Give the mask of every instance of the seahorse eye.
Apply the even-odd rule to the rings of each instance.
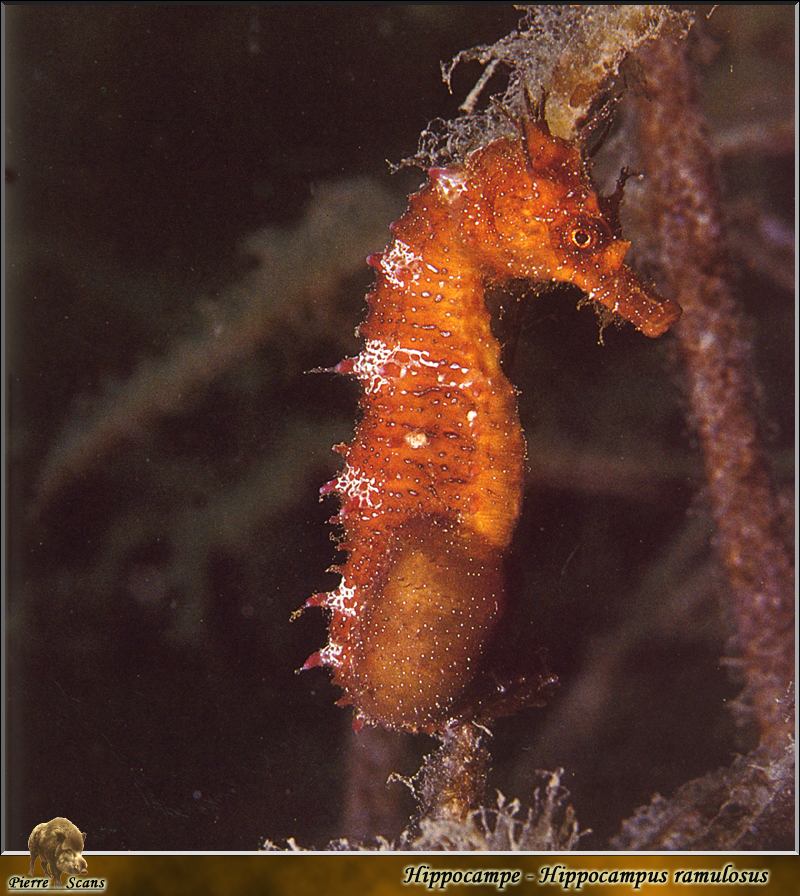
[[[587,230],[580,228],[575,228],[571,234],[571,240],[576,247],[580,249],[586,249],[592,246],[594,239],[594,235]]]

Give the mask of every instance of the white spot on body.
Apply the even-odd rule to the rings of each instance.
[[[403,287],[410,283],[418,282],[420,275],[419,264],[422,260],[411,248],[408,244],[396,239],[392,243],[388,251],[382,255],[380,265],[381,269],[389,283],[397,287]]]
[[[366,394],[374,394],[389,383],[390,379],[386,369],[389,364],[395,364],[400,368],[398,376],[403,377],[409,368],[418,368],[424,366],[435,368],[439,366],[439,362],[431,361],[427,351],[405,348],[398,345],[391,347],[378,340],[368,340],[362,350],[356,358],[353,367],[353,374],[361,381]]]
[[[332,610],[336,611],[346,616],[356,616],[355,599],[355,595],[356,591],[355,586],[347,587],[344,577],[338,587],[333,591],[328,593],[325,605]]]
[[[447,171],[440,171],[437,175],[435,183],[438,190],[441,194],[448,202],[452,202],[466,190],[466,183],[463,176],[455,172]]]
[[[342,645],[331,642],[319,651],[319,657],[323,665],[335,667],[340,666],[342,662],[341,657],[343,650]]]
[[[404,438],[405,441],[411,448],[416,449],[424,447],[428,444],[428,439],[425,433],[414,431],[406,434]]]
[[[367,477],[355,467],[345,466],[336,480],[336,486],[338,491],[348,498],[356,502],[360,508],[366,507],[375,508],[380,507],[382,502],[376,498],[380,495],[380,489],[374,478]]]

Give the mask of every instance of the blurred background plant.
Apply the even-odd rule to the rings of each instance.
[[[8,566],[7,593],[8,848],[22,848],[34,823],[64,813],[89,832],[93,849],[246,849],[288,838],[320,846],[337,837],[397,837],[414,807],[406,788],[385,782],[390,771],[412,775],[432,742],[374,730],[355,735],[322,673],[298,679],[292,672],[324,640],[321,617],[289,625],[288,617],[307,595],[337,583],[323,571],[335,558],[317,489],[337,468],[329,447],[352,433],[356,387],[303,372],[352,354],[371,274],[362,257],[382,247],[420,172],[388,173],[384,160],[408,157],[429,118],[452,117],[482,72],[468,61],[452,72],[452,97],[441,85],[438,61],[512,31],[520,14],[510,5],[465,6],[8,8],[7,223]],[[728,710],[741,691],[724,606],[728,585],[712,551],[714,528],[699,446],[691,428],[669,337],[658,345],[616,328],[598,345],[596,321],[565,290],[527,300],[523,291],[499,298],[498,324],[528,441],[526,502],[509,564],[515,603],[507,649],[546,658],[562,685],[548,705],[497,724],[490,784],[511,796],[529,797],[539,769],[561,768],[584,834],[580,848],[603,848],[638,806],[725,765],[758,742],[757,728]],[[702,7],[691,44],[722,187],[725,242],[732,254],[735,290],[753,346],[753,386],[771,468],[784,496],[785,545],[793,544],[793,31],[791,6]],[[641,148],[626,118],[626,103],[647,102],[647,71],[630,65],[622,108],[595,165],[606,188]],[[639,247],[639,269],[655,274],[659,262],[645,240]],[[646,231],[633,185],[628,228]],[[498,69],[486,88],[502,87],[504,73]]]

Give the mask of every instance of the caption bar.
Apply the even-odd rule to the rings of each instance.
[[[669,870],[665,869],[575,869],[561,864],[541,866],[536,873],[511,868],[437,869],[425,864],[406,866],[402,883],[409,886],[422,886],[429,890],[443,890],[452,885],[490,885],[501,891],[525,883],[532,883],[538,886],[553,885],[565,890],[580,890],[586,885],[627,885],[636,891],[647,885],[752,885],[763,886],[769,882],[769,869],[738,869],[730,862],[722,868],[716,869],[693,868]]]

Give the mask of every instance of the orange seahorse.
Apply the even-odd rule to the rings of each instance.
[[[327,665],[343,694],[340,704],[353,704],[357,721],[413,731],[436,731],[458,716],[506,599],[501,565],[519,514],[523,482],[524,441],[513,388],[500,367],[500,346],[492,333],[484,295],[485,285],[520,277],[537,283],[564,282],[576,285],[599,307],[629,321],[648,337],[661,336],[680,315],[680,307],[647,289],[623,261],[630,245],[602,212],[609,209],[594,190],[579,147],[552,136],[542,121],[523,121],[518,139],[503,137],[470,154],[461,166],[429,170],[427,183],[410,198],[407,211],[390,227],[393,237],[385,251],[367,259],[378,272],[360,334],[366,342],[361,352],[332,369],[358,378],[362,386],[361,415],[352,443],[334,447],[345,459],[344,469],[320,493],[336,492],[342,505],[333,520],[344,528],[340,546],[349,556],[336,570],[343,577],[336,590],[311,597],[304,606],[325,606],[330,613],[328,645],[308,658],[303,669]]]

